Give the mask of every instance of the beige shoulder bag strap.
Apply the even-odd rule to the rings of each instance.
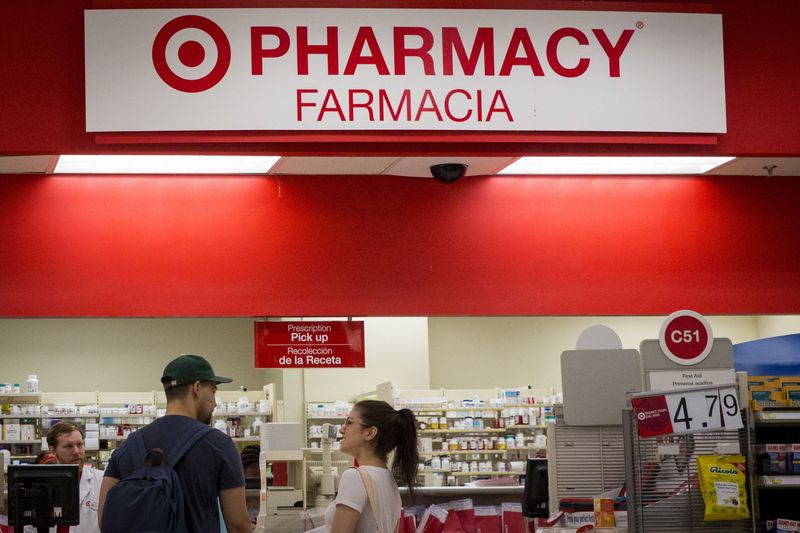
[[[378,512],[373,481],[368,471],[364,468],[358,467],[357,469],[360,474],[365,487],[368,499],[378,528],[376,533],[381,533],[380,526],[380,515]],[[394,533],[398,533],[400,521],[398,520],[394,528]]]

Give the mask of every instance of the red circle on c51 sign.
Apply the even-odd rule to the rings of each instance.
[[[669,359],[678,364],[687,366],[697,364],[706,358],[710,352],[713,344],[713,336],[710,326],[703,316],[693,311],[683,310],[671,314],[663,323],[660,331],[659,340],[662,350]]]

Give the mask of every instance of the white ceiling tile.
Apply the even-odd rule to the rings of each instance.
[[[270,169],[270,174],[297,175],[373,175],[380,174],[395,161],[398,157],[349,157],[306,156],[302,157],[283,157]]]
[[[706,175],[731,175],[754,176],[768,176],[768,171],[763,167],[776,166],[772,171],[772,175],[777,176],[800,176],[800,158],[764,157],[750,157],[746,158],[737,158],[706,173]]]

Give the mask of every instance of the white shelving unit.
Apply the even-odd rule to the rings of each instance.
[[[763,475],[758,477],[758,487],[766,489],[796,489],[800,488],[800,475],[797,474],[793,475]]]
[[[12,421],[34,421],[36,439],[4,439],[5,433],[0,431],[0,446],[11,451],[13,460],[33,460],[44,445],[44,437],[53,423],[58,420],[76,421],[86,428],[92,428],[86,432],[87,458],[102,468],[107,462],[114,448],[128,437],[121,432],[129,433],[155,420],[166,406],[166,398],[163,391],[115,392],[82,391],[78,392],[51,392],[8,394],[0,395],[0,405],[6,406],[0,416],[0,425],[5,425]],[[217,391],[218,401],[237,402],[240,397],[245,396],[252,407],[242,412],[215,414],[215,418],[234,417],[248,419],[248,428],[256,416],[261,417],[265,423],[271,421],[271,414],[275,409],[274,383],[255,391]],[[257,435],[242,435],[232,440],[243,445],[260,442]],[[259,410],[261,400],[267,400],[267,412]],[[140,404],[143,412],[135,412]]]
[[[305,447],[312,450],[312,443],[319,443],[322,436],[311,429],[315,426],[321,426],[325,423],[329,423],[337,426],[343,424],[352,408],[353,403],[340,400],[335,401],[319,402],[306,402],[306,406],[304,414],[305,419],[304,423],[305,431]]]
[[[420,425],[419,434],[422,465],[419,473],[425,486],[444,484],[459,485],[476,478],[513,477],[518,481],[524,473],[519,467],[527,458],[546,454],[546,445],[535,445],[536,436],[545,432],[547,426],[543,422],[545,410],[549,415],[553,406],[540,402],[532,402],[532,398],[554,395],[552,391],[544,392],[525,389],[508,389],[519,394],[510,394],[500,389],[437,389],[433,390],[401,390],[394,393],[394,408],[407,408],[413,411]],[[450,468],[433,468],[445,459]]]
[[[797,502],[800,497],[800,472],[766,471],[757,476],[756,482],[758,507],[758,517],[760,522],[777,518],[784,518],[796,520],[800,518]],[[755,428],[756,442],[760,444],[787,444],[800,443],[800,409],[782,408],[784,409],[767,409],[753,413]]]

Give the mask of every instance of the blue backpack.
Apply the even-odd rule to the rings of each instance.
[[[146,457],[159,450],[146,450],[144,440],[140,431],[131,433],[126,444],[138,464],[135,470],[112,487],[106,496],[102,519],[101,533],[188,533],[184,507],[184,497],[180,479],[174,468],[185,454],[200,439],[214,429],[208,426],[199,425],[179,440],[170,456],[166,458],[166,464],[162,463],[156,466],[146,466]]]

